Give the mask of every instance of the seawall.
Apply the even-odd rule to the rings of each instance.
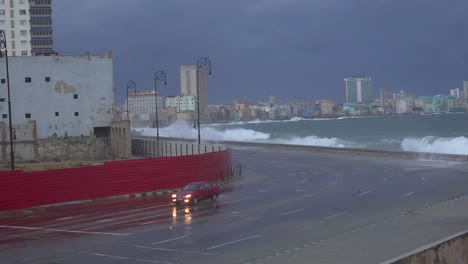
[[[310,151],[348,155],[352,155],[369,156],[387,158],[413,159],[418,160],[435,160],[468,163],[468,155],[447,154],[437,153],[415,152],[394,151],[376,150],[369,149],[347,148],[326,147],[318,146],[295,145],[285,144],[264,143],[232,141],[203,141],[207,144],[220,144],[235,147],[256,147],[261,148],[284,149],[295,150]],[[159,138],[162,140],[189,142],[194,142],[190,140],[178,138]],[[133,135],[133,139],[151,139],[154,137],[140,136]]]

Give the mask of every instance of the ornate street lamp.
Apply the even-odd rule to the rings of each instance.
[[[197,84],[196,82],[197,92],[197,119],[198,139],[198,144],[202,143],[201,142],[200,133],[200,97],[198,72],[200,69],[205,70],[203,71],[209,70],[209,77],[213,76],[212,75],[211,68],[211,63],[209,59],[205,57],[203,57],[198,60],[197,65],[196,75]]]
[[[11,170],[15,170],[14,159],[13,137],[12,117],[11,110],[10,88],[9,81],[9,71],[8,60],[7,41],[6,36],[4,31],[0,29],[0,57],[1,57],[5,56],[6,62],[6,80],[7,84],[8,102],[8,114],[9,122],[10,144],[11,166]]]
[[[156,117],[155,125],[157,130],[157,141],[159,141],[159,129],[158,110],[158,100],[157,85],[157,81],[160,80],[160,81],[164,81],[164,85],[167,85],[166,78],[166,74],[164,71],[160,70],[155,73],[155,105],[156,109],[155,113]]]
[[[136,92],[136,83],[132,80],[130,80],[127,84],[127,103],[126,101],[127,107],[126,105],[127,111],[127,119],[129,119],[129,112],[128,107],[129,103],[128,98],[129,94],[128,96],[128,91],[131,90],[134,92]]]

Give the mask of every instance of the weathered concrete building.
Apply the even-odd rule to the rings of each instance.
[[[112,118],[113,94],[113,58],[109,55],[102,56],[41,56],[13,57],[9,58],[10,82],[12,113],[12,124],[23,124],[35,119],[37,128],[37,138],[42,139],[52,137],[79,136],[89,136],[98,130],[101,134],[106,130],[110,133],[110,123]],[[7,85],[5,78],[5,58],[1,58],[0,63],[0,112],[2,121],[8,122]]]
[[[130,148],[129,128],[128,121],[117,125],[113,124],[113,105],[114,101],[113,82],[113,59],[110,53],[100,56],[37,56],[9,57],[10,88],[12,115],[12,122],[15,133],[15,155],[24,160],[51,160],[54,156],[65,159],[106,159],[111,157],[122,158],[128,157]],[[9,143],[8,114],[8,100],[5,63],[5,58],[0,58],[0,138],[4,148]],[[6,162],[9,152],[2,149],[2,160]],[[71,144],[65,140],[74,138],[74,150],[70,148]],[[69,155],[61,155],[65,150],[74,153]],[[49,146],[45,151],[41,151],[41,146]],[[97,140],[102,143],[97,144]]]

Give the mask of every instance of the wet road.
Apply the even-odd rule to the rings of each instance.
[[[227,263],[375,263],[389,259],[412,249],[468,227],[468,215],[446,212],[445,217],[436,216],[436,211],[445,206],[455,209],[457,204],[468,199],[468,164],[360,157],[302,151],[245,148],[233,150],[233,160],[243,163],[242,179],[230,185],[214,204],[208,201],[195,206],[174,207],[169,201],[169,197],[157,197],[101,200],[96,202],[19,211],[0,215],[0,263]]]

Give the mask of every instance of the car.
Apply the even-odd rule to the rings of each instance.
[[[217,200],[219,194],[219,190],[218,186],[212,184],[207,182],[194,182],[188,184],[176,193],[172,195],[172,201],[177,205],[182,203],[185,204],[191,204],[196,205],[202,200],[211,199],[213,202]]]

